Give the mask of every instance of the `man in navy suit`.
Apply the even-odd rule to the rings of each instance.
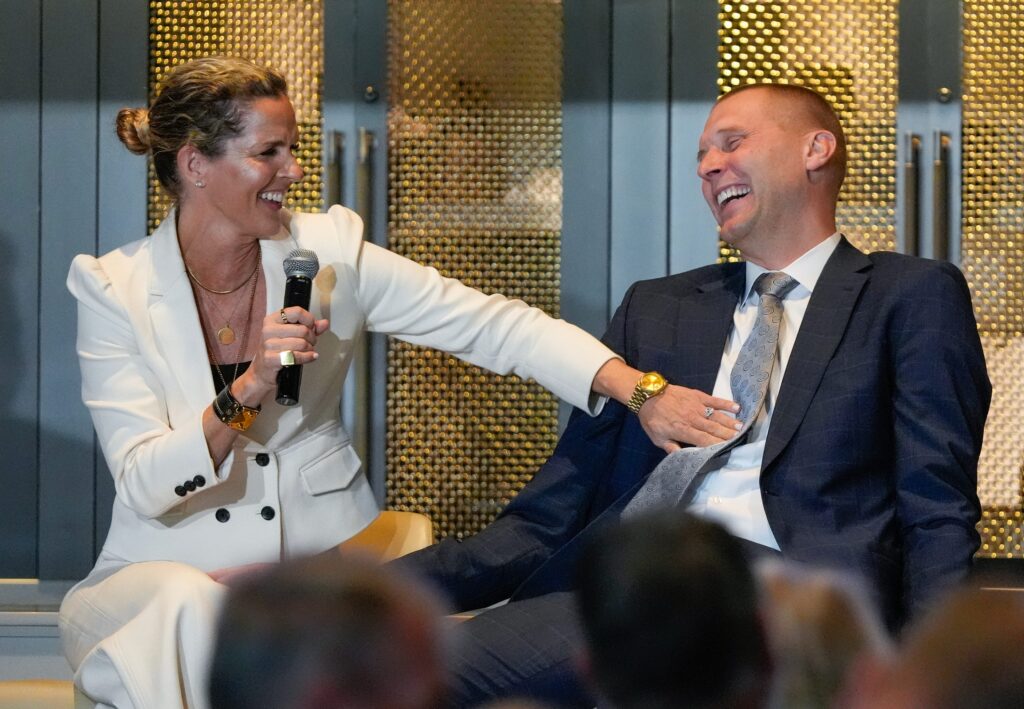
[[[846,147],[841,126],[827,102],[811,90],[782,85],[737,88],[717,102],[700,137],[698,170],[722,239],[741,251],[747,263],[719,264],[633,285],[613,318],[604,341],[636,368],[656,373],[638,383],[633,412],[612,401],[596,419],[575,414],[552,456],[491,526],[464,542],[450,539],[399,562],[433,579],[463,610],[511,600],[466,622],[455,662],[457,704],[470,705],[493,696],[524,694],[566,705],[594,705],[573,670],[581,639],[575,615],[573,569],[580,549],[597,529],[613,524],[650,472],[676,444],[666,438],[651,440],[641,426],[664,402],[662,380],[732,400],[729,374],[756,316],[759,297],[751,285],[765,271],[784,271],[798,283],[783,299],[778,353],[765,404],[745,438],[694,483],[681,506],[723,524],[754,551],[862,574],[893,629],[967,574],[979,544],[976,470],[991,390],[966,282],[954,265],[889,253],[862,254],[836,231],[835,206],[845,173]],[[731,425],[731,412],[694,410],[690,415],[716,425]]]

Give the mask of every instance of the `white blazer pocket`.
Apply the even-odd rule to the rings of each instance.
[[[332,447],[313,460],[305,464],[299,471],[306,492],[315,496],[347,488],[361,469],[361,461],[349,442],[345,442]]]

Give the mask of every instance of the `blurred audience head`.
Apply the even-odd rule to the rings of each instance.
[[[773,679],[770,705],[782,709],[810,709],[830,707],[845,685],[852,669],[867,658],[887,659],[891,651],[891,642],[877,613],[871,606],[859,580],[838,572],[800,567],[792,563],[779,561],[759,564],[756,571],[762,590],[762,606],[773,663]]]
[[[901,648],[893,662],[864,667],[841,706],[856,709],[901,709],[905,707],[926,707],[932,709],[1018,709],[1024,706],[1024,611],[1024,602],[1019,593],[986,591],[975,588],[964,588],[953,593],[908,629]]]
[[[598,535],[582,555],[578,571],[580,612],[588,645],[588,668],[597,689],[610,706],[620,709],[653,709],[684,706],[694,708],[761,706],[766,693],[770,669],[758,608],[756,587],[748,562],[738,541],[717,524],[674,511],[633,518]]]
[[[443,684],[443,612],[433,597],[417,583],[393,570],[356,555],[315,557],[284,563],[231,589],[219,625],[210,682],[210,696],[213,709],[272,707],[283,709],[423,709],[440,706]]]

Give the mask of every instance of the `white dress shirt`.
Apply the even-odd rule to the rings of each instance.
[[[780,548],[768,523],[761,496],[759,480],[765,444],[775,403],[794,343],[815,285],[827,261],[840,241],[840,234],[835,233],[780,270],[797,280],[797,285],[783,298],[783,320],[780,330],[778,358],[772,372],[765,403],[743,444],[737,446],[719,460],[720,466],[711,470],[700,480],[689,508],[691,512],[723,524],[733,535],[776,549]],[[713,392],[714,396],[734,400],[730,382],[730,375],[743,343],[753,329],[760,298],[753,288],[754,281],[767,270],[748,261],[746,267],[746,297],[739,302],[733,317],[734,326],[727,340]]]

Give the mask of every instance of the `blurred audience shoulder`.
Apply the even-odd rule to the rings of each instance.
[[[773,677],[769,706],[779,709],[824,709],[831,706],[843,689],[852,670],[864,661],[888,661],[892,652],[892,642],[862,580],[854,575],[838,571],[809,567],[779,560],[758,563],[754,570],[761,587],[762,607],[773,664]]]
[[[431,709],[443,705],[444,663],[448,640],[444,606],[417,579],[358,552],[347,552],[342,557],[321,555],[282,563],[240,582],[229,594],[219,624],[210,682],[210,697],[212,709],[237,709],[268,706],[288,709]]]
[[[1024,706],[1024,600],[1021,593],[996,592],[965,586],[951,593],[908,629],[894,659],[887,663],[867,663],[859,669],[846,694],[837,705],[841,709],[901,709],[905,707],[926,707],[933,709],[1017,709]]]
[[[759,613],[756,585],[741,544],[720,525],[674,510],[639,516],[602,531],[584,551],[577,570],[580,612],[588,645],[585,669],[603,700],[599,705],[627,709],[761,707],[768,690],[770,663]]]
[[[557,709],[553,705],[536,700],[525,698],[506,698],[485,703],[478,706],[478,709]]]

